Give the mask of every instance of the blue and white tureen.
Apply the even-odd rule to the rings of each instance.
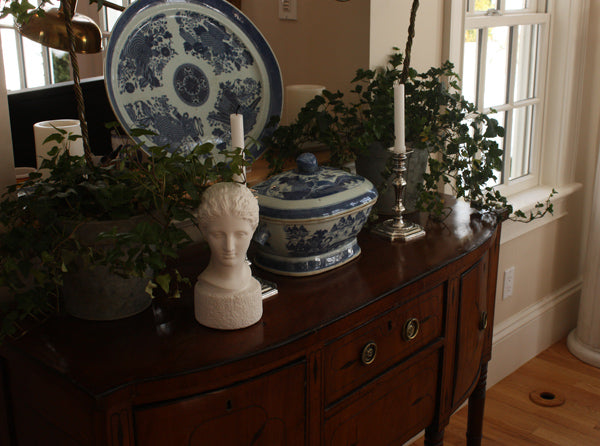
[[[313,153],[304,153],[297,158],[297,169],[277,175],[254,187],[260,208],[260,222],[253,239],[259,243],[255,260],[257,265],[267,270],[284,275],[303,276],[318,274],[345,264],[360,254],[357,237],[377,199],[377,191],[371,182],[360,176],[337,169],[319,166]]]

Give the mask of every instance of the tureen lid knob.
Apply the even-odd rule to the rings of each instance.
[[[297,167],[299,173],[304,174],[311,174],[316,172],[320,169],[315,155],[309,152],[301,153],[296,159]]]

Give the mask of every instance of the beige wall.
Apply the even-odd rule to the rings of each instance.
[[[363,0],[344,2],[317,0],[298,0],[298,21],[278,20],[278,0],[242,0],[242,10],[261,31],[271,46],[280,64],[284,85],[299,84],[320,84],[332,91],[340,90],[347,92],[356,69],[369,67],[369,0]]]
[[[278,20],[278,0],[243,0],[242,10],[262,32],[274,51],[281,67],[284,85],[297,84],[320,84],[331,90],[348,91],[355,69],[382,66],[396,46],[404,52],[407,37],[412,0],[355,0],[347,2],[316,0],[298,0],[298,21]],[[416,24],[416,32],[412,52],[411,65],[421,72],[442,62],[443,0],[429,0],[420,4]]]
[[[399,47],[404,54],[407,38],[412,0],[371,0],[371,18],[369,63],[373,67],[380,66],[386,63],[389,54],[393,51],[393,47]],[[411,66],[420,72],[424,71],[433,66],[439,66],[442,61],[443,21],[444,0],[421,1],[417,12],[415,27],[415,34],[411,54]]]
[[[496,298],[496,322],[499,323],[531,306],[541,299],[552,295],[558,290],[567,286],[579,278],[579,257],[580,232],[570,230],[581,226],[581,214],[577,197],[573,197],[570,208],[566,216],[556,219],[542,227],[527,233],[501,245],[498,280]],[[503,300],[503,272],[513,266],[515,267],[514,294]]]

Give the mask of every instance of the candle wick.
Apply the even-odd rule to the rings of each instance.
[[[240,111],[241,104],[238,103],[236,110],[236,112],[234,113],[239,114],[239,109]]]

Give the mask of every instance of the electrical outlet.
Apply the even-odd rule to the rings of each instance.
[[[509,297],[513,295],[515,269],[514,266],[504,271],[503,295],[503,299],[507,299]]]
[[[279,19],[284,20],[297,20],[297,0],[279,0]]]

